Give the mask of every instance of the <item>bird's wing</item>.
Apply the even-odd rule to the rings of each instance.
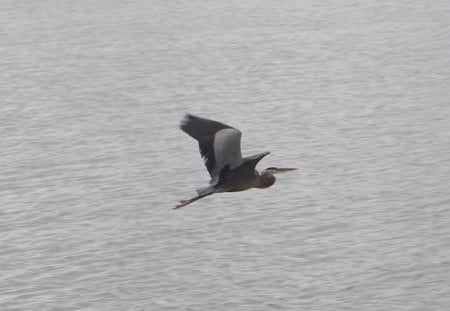
[[[216,166],[219,171],[227,165],[232,169],[241,164],[242,160],[241,149],[240,145],[241,139],[241,133],[239,130],[232,128],[224,129],[217,132],[215,136],[214,143],[214,151],[216,163]]]
[[[199,149],[211,178],[217,178],[221,169],[226,165],[230,165],[232,169],[242,161],[242,157],[240,147],[241,132],[234,128],[219,122],[186,114],[186,115],[181,124],[181,129],[199,142]]]

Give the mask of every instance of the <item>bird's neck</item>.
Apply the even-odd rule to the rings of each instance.
[[[256,179],[255,188],[266,188],[272,186],[275,182],[275,176],[272,174],[268,172],[264,172],[264,171],[260,174],[258,174],[258,178]]]

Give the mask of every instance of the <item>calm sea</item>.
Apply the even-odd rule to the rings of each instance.
[[[23,1],[3,0],[0,5],[0,310],[418,310],[450,310],[450,1],[396,1],[293,1],[212,1],[188,0],[77,1],[59,0]],[[279,176],[276,184],[269,189],[211,196],[179,210],[171,210],[178,201],[195,195],[195,190],[209,182],[195,142],[177,127],[185,112],[224,122],[241,129],[243,155],[272,151],[257,167],[299,167],[299,171]]]

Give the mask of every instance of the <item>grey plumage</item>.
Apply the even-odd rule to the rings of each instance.
[[[215,121],[186,114],[180,126],[183,131],[198,141],[200,153],[203,158],[211,179],[209,186],[197,190],[198,196],[188,200],[183,200],[174,208],[180,208],[213,193],[243,191],[252,188],[265,188],[271,186],[275,181],[273,174],[283,172],[295,170],[295,168],[287,168],[281,169],[272,167],[260,173],[255,169],[258,162],[271,152],[266,152],[244,158],[242,157],[240,144],[242,135],[239,130],[225,124]]]

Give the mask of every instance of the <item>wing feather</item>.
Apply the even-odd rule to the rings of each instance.
[[[198,141],[200,152],[204,160],[206,168],[213,179],[218,177],[220,170],[226,165],[235,166],[237,162],[242,160],[240,145],[241,132],[235,128],[219,122],[186,114],[180,126],[183,131]]]

